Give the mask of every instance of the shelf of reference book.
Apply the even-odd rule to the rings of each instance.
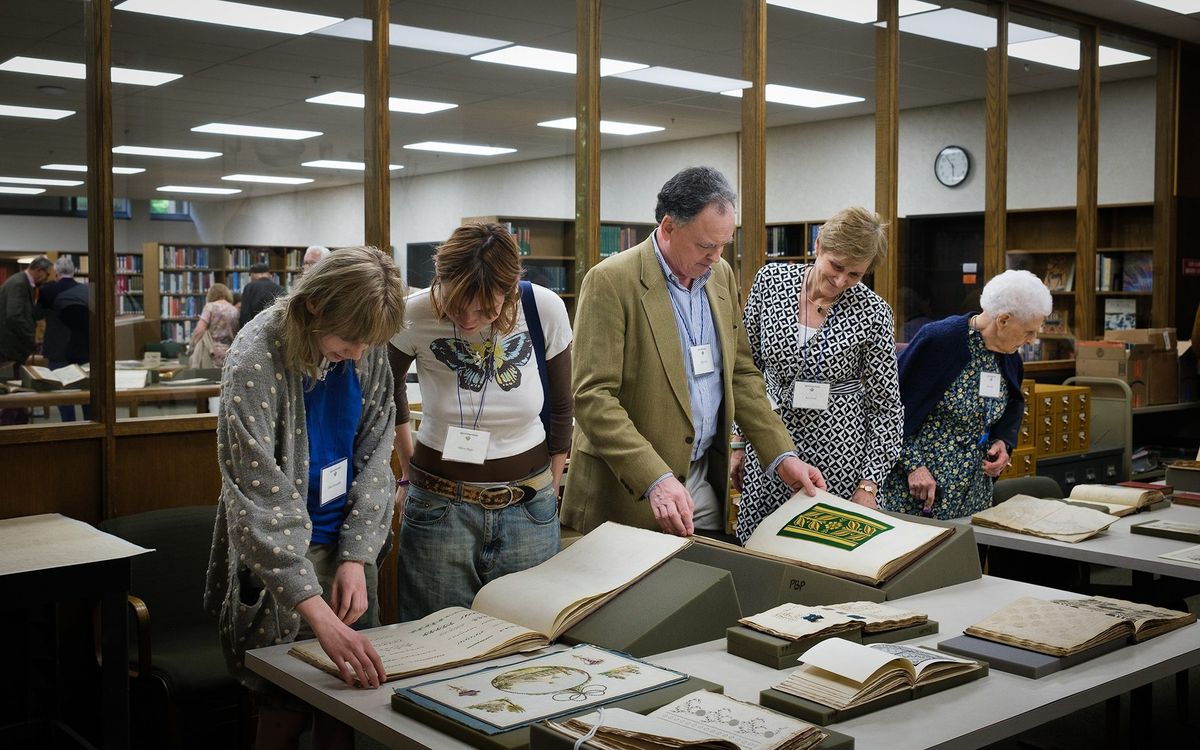
[[[186,321],[199,320],[198,316],[190,316],[188,317],[161,317],[160,320],[165,321]]]
[[[120,276],[140,276],[144,273],[140,271],[129,271],[119,270],[115,272],[115,275]],[[77,272],[76,276],[86,276],[89,274],[78,274]]]
[[[1155,248],[1149,247],[1106,247],[1104,248],[1097,248],[1096,252],[1100,254],[1123,253],[1146,253],[1153,252]]]
[[[193,297],[206,296],[207,292],[203,291],[187,292],[172,292],[160,291],[160,296],[189,297]]]
[[[1098,290],[1095,292],[1097,296],[1133,297],[1148,297],[1152,296],[1152,292],[1146,291],[1126,291]]]
[[[1010,249],[1006,251],[1011,254],[1076,254],[1075,248],[1022,248],[1020,249]]]
[[[1025,373],[1048,372],[1066,370],[1074,370],[1075,366],[1075,359],[1055,359],[1053,360],[1041,360],[1027,361],[1023,363]]]

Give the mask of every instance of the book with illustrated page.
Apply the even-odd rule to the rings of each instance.
[[[45,367],[26,365],[22,366],[24,376],[28,378],[30,387],[36,390],[56,390],[70,388],[87,388],[89,381],[88,373],[75,363],[53,370]]]
[[[1107,514],[1120,517],[1133,513],[1164,500],[1163,493],[1158,489],[1146,489],[1113,485],[1079,484],[1072,488],[1068,501],[1078,501],[1089,506],[1096,506]]]
[[[1071,543],[1082,541],[1100,533],[1117,521],[1117,517],[1092,508],[1073,505],[1060,500],[1035,498],[1027,495],[1016,495],[1002,503],[975,514],[970,520],[973,525],[1004,530]]]
[[[1163,519],[1134,524],[1130,525],[1130,533],[1187,541],[1200,542],[1200,524],[1193,524]]]
[[[816,635],[829,635],[854,630],[860,630],[870,633],[902,628],[928,621],[928,615],[921,613],[909,612],[873,602],[860,601],[820,606],[810,606],[793,603],[785,603],[761,613],[742,618],[738,622],[743,625],[788,640],[798,640]]]
[[[762,521],[744,545],[746,549],[869,585],[880,585],[954,533],[950,528],[913,522],[842,499],[819,489],[813,498],[799,492]]]
[[[471,608],[452,607],[439,610],[422,619],[363,631],[382,658],[389,680],[421,674],[521,651],[531,651],[549,644],[576,623],[690,544],[690,540],[608,521],[550,559],[530,569],[506,575],[489,582],[477,594]],[[296,644],[288,653],[336,676],[338,670],[315,639]]]
[[[619,653],[584,644],[576,647],[458,676],[430,681],[407,688],[397,688],[394,692],[400,698],[448,717],[464,725],[488,734],[506,731],[679,683],[688,679],[685,674],[655,666]]]
[[[776,690],[839,710],[860,706],[892,694],[974,672],[984,673],[984,666],[976,661],[961,658],[924,648],[882,643],[860,645],[837,637],[819,642],[800,656],[802,665],[777,686]]]
[[[965,630],[964,634],[1057,657],[1070,656],[1114,640],[1128,638],[1138,642],[1195,622],[1194,614],[1104,597],[1063,600],[1046,600],[1023,596]]]
[[[587,745],[602,750],[650,750],[684,748],[695,750],[808,750],[823,741],[827,735],[820,728],[761,706],[736,700],[720,693],[697,690],[645,715],[618,708],[605,708],[602,715],[594,713],[548,722],[549,726],[576,740],[586,735],[599,723],[598,729]]]
[[[1069,292],[1073,290],[1073,286],[1075,271],[1075,259],[1070,254],[1050,256],[1047,260],[1043,281],[1047,289],[1052,292]]]

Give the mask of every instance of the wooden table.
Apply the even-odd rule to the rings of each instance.
[[[116,391],[116,402],[118,406],[128,407],[130,417],[137,417],[140,404],[195,400],[197,414],[208,412],[208,398],[220,395],[220,383],[182,386],[170,386],[160,385],[141,388]],[[62,389],[50,391],[23,391],[0,394],[0,408],[31,408],[62,405],[82,405],[90,403],[90,390]]]

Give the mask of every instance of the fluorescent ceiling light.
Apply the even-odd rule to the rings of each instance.
[[[87,167],[83,164],[47,164],[41,166],[41,169],[58,171],[79,172],[87,172]],[[111,171],[115,174],[135,174],[147,171],[143,168],[123,167],[113,166]]]
[[[427,141],[405,145],[404,148],[408,149],[440,152],[460,154],[489,156],[516,152],[516,149],[503,147],[495,147],[432,141]]]
[[[482,54],[471,56],[472,60],[574,74],[576,70],[576,57],[574,53],[563,52],[520,45],[515,45]],[[602,58],[600,62],[600,77],[615,75],[645,68],[645,64]]]
[[[36,195],[46,192],[44,188],[12,187],[0,186],[0,194]]]
[[[1078,40],[1061,36],[1054,36],[1008,45],[1008,56],[1072,70],[1078,70],[1080,61],[1080,46]],[[1099,66],[1106,66],[1122,64],[1150,59],[1148,56],[1104,46],[1099,46]]]
[[[601,134],[634,135],[662,131],[663,127],[621,122],[617,121],[600,120],[599,126]],[[567,117],[554,120],[539,122],[537,126],[570,130],[576,130],[576,117]]]
[[[1161,8],[1182,14],[1191,14],[1200,12],[1200,0],[1136,0],[1137,2]]]
[[[719,93],[729,90],[746,88],[752,85],[748,81],[711,75],[664,67],[658,66],[616,75],[616,77],[667,86],[703,91],[713,93]]]
[[[114,9],[178,19],[298,35],[306,34],[342,21],[340,17],[332,17],[221,0],[126,0]]]
[[[389,97],[389,111],[416,114],[426,114],[456,108],[458,104],[394,97]],[[341,91],[336,91],[324,95],[308,98],[305,102],[331,105],[364,108],[365,104],[364,94]]]
[[[939,40],[984,49],[995,47],[996,37],[996,20],[992,17],[951,8],[902,18],[898,24],[901,31]],[[1017,43],[1054,36],[1053,32],[1041,30],[1010,22],[1008,29],[1009,44]]]
[[[209,123],[190,129],[194,132],[289,140],[301,140],[323,135],[320,131],[312,131],[221,123]]]
[[[871,23],[877,20],[878,0],[766,0],[767,4],[857,23]],[[934,10],[940,6],[918,0],[899,0],[899,15],[902,16]]]
[[[470,55],[510,45],[511,41],[480,37],[398,24],[389,24],[389,45],[394,46],[461,55]],[[318,30],[316,34],[368,41],[372,39],[370,19],[354,17],[335,25]]]
[[[767,84],[765,88],[765,99],[770,102],[810,108],[818,108],[864,101],[863,97],[839,94],[808,89],[774,84]],[[743,93],[741,89],[720,92],[724,95],[741,98]]]
[[[123,145],[113,148],[113,153],[174,158],[195,159],[207,159],[222,156],[221,152],[168,148]]]
[[[241,189],[231,188],[223,188],[194,186],[166,185],[155,188],[161,192],[184,193],[227,195],[241,193]]]
[[[0,64],[0,71],[16,72],[77,79],[86,79],[86,69],[85,64],[39,58],[16,56]],[[156,86],[181,78],[180,74],[128,68],[111,67],[111,81],[115,83]]]
[[[74,111],[68,110],[7,105],[0,104],[0,116],[7,116],[40,119],[56,120],[65,118],[75,113]]]
[[[316,168],[351,170],[365,171],[365,163],[361,162],[334,160],[313,160],[315,161],[304,162],[301,166]],[[389,170],[396,170],[404,168],[401,165],[389,164]]]
[[[221,177],[226,181],[293,185],[309,183],[315,181],[310,178],[288,177],[248,174],[234,174]]]
[[[84,181],[78,180],[68,180],[44,178],[25,178],[0,176],[0,183],[52,186],[73,186],[82,185]]]

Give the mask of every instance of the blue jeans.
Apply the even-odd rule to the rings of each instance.
[[[457,501],[412,485],[407,495],[398,546],[398,600],[400,621],[416,620],[443,608],[453,606],[470,607],[477,591],[490,580],[535,566],[559,552],[559,527],[556,495],[553,486],[546,487],[529,500],[498,510],[488,510],[476,504]]]

